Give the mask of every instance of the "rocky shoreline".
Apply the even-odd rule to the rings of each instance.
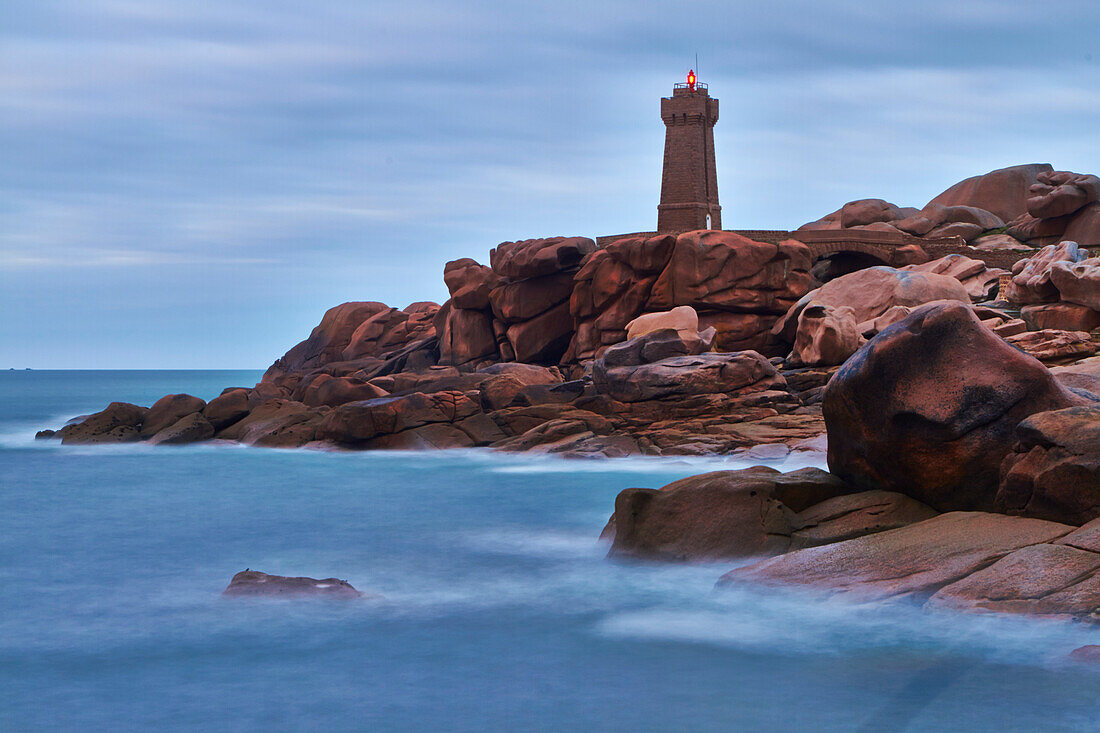
[[[955,236],[1020,253],[1011,273],[958,253],[932,260],[919,248],[907,250],[908,266],[854,268],[842,258],[813,262],[809,247],[795,239],[773,244],[718,230],[628,237],[600,247],[582,236],[506,242],[491,251],[489,267],[465,258],[443,268],[450,298],[445,304],[417,303],[401,310],[373,302],[346,303],[329,310],[310,336],[276,361],[256,386],[230,388],[208,403],[189,395],[168,395],[147,408],[120,402],[38,437],[85,444],[138,442],[171,445],[217,440],[267,447],[355,450],[478,447],[582,457],[733,455],[769,461],[799,451],[827,451],[829,472],[813,469],[784,474],[763,467],[703,474],[656,489],[629,489],[620,493],[605,534],[612,556],[675,562],[757,559],[723,576],[719,582],[809,585],[854,598],[914,598],[931,607],[1100,621],[1100,361],[1092,331],[1100,327],[1100,259],[1061,235],[1070,228],[1100,245],[1100,233],[1087,229],[1100,202],[1100,179],[1021,165],[958,184],[918,212],[871,200],[852,203],[808,228],[831,229],[885,226],[919,236]],[[332,582],[293,579],[295,588]]]

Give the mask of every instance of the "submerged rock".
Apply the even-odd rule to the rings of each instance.
[[[314,578],[271,575],[258,571],[247,570],[236,573],[222,595],[230,597],[277,597],[314,596],[343,599],[359,598],[364,595],[345,580],[329,578],[319,580]]]

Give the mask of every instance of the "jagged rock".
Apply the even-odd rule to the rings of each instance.
[[[1054,170],[1050,164],[1028,164],[999,169],[986,174],[969,178],[954,185],[934,198],[930,203],[948,206],[960,205],[976,207],[991,212],[1004,221],[1011,221],[1026,212],[1029,187],[1038,181],[1038,175]]]
[[[214,427],[200,412],[193,412],[181,418],[175,423],[155,433],[149,440],[152,445],[178,445],[206,441],[214,437],[215,433]]]
[[[799,550],[734,570],[722,576],[719,585],[749,582],[770,585],[806,585],[829,590],[837,594],[868,600],[904,596],[930,596],[941,588],[967,577],[1008,553],[1027,546],[1050,542],[1068,533],[1072,527],[1048,521],[980,512],[950,512],[918,523],[829,545]]]
[[[202,412],[206,406],[206,402],[200,398],[185,394],[170,394],[158,400],[149,410],[144,419],[140,432],[142,438],[147,439],[164,429],[172,425],[182,418],[193,413]]]
[[[1014,551],[990,565],[948,585],[934,594],[928,602],[930,608],[1068,617],[1083,620],[1100,621],[1100,553],[1054,544],[1037,544]]]
[[[573,336],[573,321],[570,314],[568,301],[564,301],[558,305],[530,320],[508,326],[506,333],[513,352],[513,358],[518,361],[529,363],[554,364],[558,362],[568,348]]]
[[[651,331],[608,348],[600,359],[600,363],[607,368],[635,366],[656,362],[668,358],[701,354],[707,350],[705,342],[696,335],[667,328]]]
[[[1052,303],[1028,305],[1021,308],[1021,317],[1030,329],[1037,331],[1049,330],[1064,331],[1089,331],[1100,326],[1100,313],[1090,308],[1072,303],[1060,302]]]
[[[1027,201],[1027,210],[1030,215],[1038,219],[1046,219],[1060,217],[1074,213],[1088,204],[1100,200],[1100,179],[1092,175],[1083,175],[1065,171],[1053,171],[1038,174],[1036,183],[1030,186]]]
[[[829,470],[856,487],[900,491],[940,511],[992,508],[1000,463],[1013,445],[1015,425],[1034,413],[1081,404],[1087,401],[1063,388],[1040,362],[1012,347],[981,324],[971,308],[963,304],[938,304],[921,307],[868,342],[834,375],[824,391],[823,410],[829,436]]]
[[[343,599],[359,598],[364,595],[345,580],[330,578],[320,580],[306,577],[291,577],[271,575],[257,571],[245,570],[234,575],[222,596],[237,597],[273,597],[314,596]]]
[[[78,423],[68,424],[57,432],[64,444],[92,444],[133,442],[141,439],[139,431],[149,409],[128,403],[113,402],[102,411],[88,416]]]
[[[1035,255],[1024,261],[1020,271],[1014,275],[1003,297],[1013,303],[1024,304],[1054,302],[1059,301],[1059,291],[1051,281],[1051,270],[1056,262],[1074,263],[1084,260],[1087,255],[1079,250],[1077,243],[1070,241],[1064,241],[1056,245],[1046,245]]]
[[[1067,331],[1047,329],[1039,331],[1031,331],[1008,337],[1004,340],[1039,360],[1058,360],[1095,355],[1098,350],[1098,345],[1092,341],[1088,333],[1083,331]]]
[[[230,388],[223,391],[220,395],[209,402],[203,410],[203,415],[212,425],[216,431],[220,431],[245,417],[251,409],[248,402],[249,390],[242,388]]]
[[[868,491],[834,497],[811,507],[797,514],[795,522],[796,530],[792,533],[790,549],[794,550],[828,544],[910,525],[936,516],[937,512],[926,505],[900,493],[885,491]]]
[[[1035,414],[1020,423],[1016,430],[1017,442],[1005,457],[1001,467],[1001,480],[994,507],[1000,511],[1081,525],[1100,516],[1100,428],[1100,406],[1082,406]]]

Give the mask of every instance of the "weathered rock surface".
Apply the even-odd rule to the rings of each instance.
[[[67,425],[57,432],[64,444],[100,444],[134,442],[140,440],[140,429],[149,408],[121,402],[114,402],[102,411],[88,416],[80,422]]]
[[[1030,331],[1007,337],[1005,341],[1041,361],[1055,361],[1092,356],[1098,352],[1098,344],[1092,341],[1089,333],[1082,331],[1066,331],[1049,329],[1038,331]]]
[[[304,371],[310,368],[320,367],[327,363],[341,360],[343,351],[348,345],[356,329],[372,316],[390,309],[385,304],[377,302],[350,302],[336,306],[325,313],[320,324],[315,327],[308,338],[294,347],[274,363],[265,375],[263,380],[268,381],[288,372]]]
[[[679,561],[697,561],[780,554],[788,549],[795,514],[783,500],[791,493],[790,502],[797,504],[808,496],[826,498],[848,490],[836,480],[823,479],[813,470],[783,475],[771,468],[756,467],[735,471],[717,471],[676,481],[660,489],[626,489],[616,497],[615,512],[603,536],[613,538],[610,556]]]
[[[926,263],[906,266],[902,270],[913,272],[924,272],[953,277],[963,285],[972,301],[976,302],[986,300],[997,285],[1001,274],[1007,274],[1007,271],[988,267],[985,262],[958,254],[952,254]]]
[[[580,360],[594,357],[608,346],[625,340],[627,324],[643,314],[691,305],[698,314],[700,329],[716,328],[716,347],[723,350],[767,349],[769,327],[811,288],[809,249],[804,244],[791,240],[777,245],[753,241],[730,232],[698,231],[681,234],[626,238],[612,243],[590,255],[576,276],[571,301],[571,313],[577,325],[569,355]]]
[[[334,578],[318,579],[303,577],[292,577],[272,575],[257,571],[245,570],[234,575],[222,596],[230,597],[280,597],[313,596],[338,599],[348,599],[359,598],[364,595],[346,581]]]
[[[927,596],[984,568],[1009,553],[1027,546],[1051,542],[1072,531],[1070,526],[1042,520],[978,512],[950,512],[918,523],[829,545],[799,550],[732,571],[721,577],[720,584],[743,582],[812,586],[860,599],[872,599],[914,595]]]
[[[1040,331],[1050,329],[1058,331],[1089,331],[1100,326],[1100,313],[1085,306],[1066,302],[1027,305],[1021,308],[1021,318],[1032,331]]]
[[[981,611],[1067,617],[1100,623],[1100,553],[1057,544],[1037,544],[1014,551],[990,565],[948,585],[935,593],[928,602],[929,608],[948,608],[956,610]]]
[[[875,266],[836,278],[802,297],[772,329],[774,336],[787,343],[794,343],[796,336],[799,318],[804,309],[811,306],[848,307],[852,309],[857,323],[872,321],[896,306],[914,307],[931,301],[950,300],[969,303],[971,298],[961,283],[953,277],[934,273],[910,272],[883,266]]]
[[[203,410],[202,414],[216,430],[222,430],[243,418],[248,414],[251,408],[248,402],[249,390],[242,388],[231,388],[223,391],[221,395],[211,400]]]
[[[774,366],[760,354],[752,351],[730,353],[711,353],[668,358],[656,362],[632,366],[607,367],[602,360],[597,360],[593,372],[596,390],[624,403],[658,399],[672,396],[729,393],[749,387],[760,390],[783,386],[783,381]]]
[[[170,394],[160,399],[150,408],[144,419],[140,433],[143,439],[149,438],[164,429],[172,425],[182,418],[193,413],[202,412],[206,405],[205,400],[186,394]]]
[[[193,412],[181,418],[176,422],[154,434],[148,441],[151,445],[179,445],[205,441],[214,437],[215,433],[214,426],[199,412]]]
[[[1064,389],[1039,362],[1006,344],[978,321],[971,308],[959,303],[919,307],[903,320],[880,333],[844,364],[825,388],[823,410],[829,436],[829,467],[842,479],[862,489],[886,489],[903,493],[940,511],[992,508],[1000,463],[1015,441],[1014,428],[1031,414],[1082,404],[1086,400]]]
[[[1021,270],[1014,275],[1004,295],[1006,299],[1014,303],[1023,304],[1054,302],[1059,301],[1059,292],[1051,280],[1051,271],[1055,264],[1061,262],[1072,264],[1086,259],[1086,255],[1080,251],[1076,242],[1064,241],[1056,245],[1052,244],[1044,247],[1036,254],[1024,262]]]
[[[344,404],[332,410],[319,424],[318,439],[327,440],[340,444],[353,444],[368,441],[374,438],[420,427],[432,423],[454,423],[479,412],[478,404],[465,393],[454,391],[445,391],[431,394],[415,393],[407,395],[386,397]]]
[[[791,535],[790,549],[794,550],[824,545],[906,526],[925,520],[937,515],[935,510],[905,495],[887,491],[868,491],[839,496],[817,504],[799,513],[794,523],[797,528]]]
[[[1020,423],[1016,430],[1018,441],[1004,458],[1001,468],[1001,480],[995,503],[996,510],[1075,524],[1083,524],[1100,516],[1100,406],[1083,406],[1035,414]]]
[[[1030,187],[1038,181],[1039,175],[1054,170],[1049,164],[1026,164],[999,169],[986,174],[972,177],[958,183],[932,199],[931,203],[947,206],[972,206],[991,212],[1004,221],[1010,221],[1025,213]]]
[[[813,304],[802,309],[799,315],[792,351],[788,359],[792,366],[812,366],[841,364],[865,342],[854,310],[848,306],[835,307]]]
[[[1053,262],[1050,267],[1049,274],[1051,284],[1056,288],[1062,301],[1079,305],[1094,310],[1100,309],[1100,258],[1090,258],[1074,262],[1068,260]]]
[[[268,447],[297,448],[319,439],[317,429],[321,420],[330,408],[312,408],[296,401],[281,399],[272,399],[256,407],[244,418],[218,433],[217,438],[239,442],[248,445]]]
[[[1066,171],[1052,171],[1038,174],[1036,183],[1029,187],[1027,206],[1028,214],[1038,219],[1047,219],[1065,216],[1074,213],[1088,204],[1100,200],[1100,180],[1096,176],[1077,174]]]

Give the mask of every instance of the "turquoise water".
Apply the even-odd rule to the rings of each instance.
[[[714,581],[730,565],[668,566],[611,563],[596,541],[620,489],[656,485],[712,468],[740,466],[717,461],[633,460],[586,462],[474,452],[336,454],[223,447],[65,447],[31,440],[35,431],[119,399],[147,404],[167,392],[187,391],[209,399],[227,385],[252,385],[261,372],[0,372],[0,731],[259,730],[602,730],[777,730],[1048,731],[1100,729],[1100,670],[1063,661],[1072,648],[1100,641],[1100,631],[1061,623],[926,613],[907,605],[853,606],[794,592],[714,591]],[[386,601],[229,601],[218,596],[231,576],[246,567],[283,574],[341,577]]]

